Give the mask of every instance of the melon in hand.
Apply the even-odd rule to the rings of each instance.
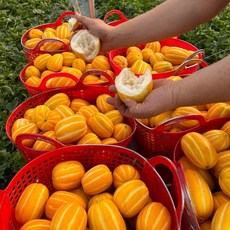
[[[153,88],[153,84],[151,71],[148,68],[146,71],[143,75],[137,76],[128,68],[124,68],[120,73],[115,79],[115,84],[117,92],[121,100],[124,102],[126,98],[132,99],[139,103],[143,101],[148,94],[150,93]]]

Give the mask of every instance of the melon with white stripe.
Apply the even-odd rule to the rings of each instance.
[[[98,113],[88,119],[88,124],[91,130],[101,138],[106,138],[111,137],[114,131],[114,125],[112,121],[105,115],[102,113]]]
[[[225,202],[227,203],[222,204],[217,210],[214,215],[211,222],[211,229],[214,230],[229,230],[230,228],[230,223],[229,219],[230,213],[230,202]]]
[[[70,99],[67,94],[63,93],[58,93],[54,95],[49,98],[44,104],[45,105],[49,107],[50,109],[54,109],[59,105],[65,105],[70,106]]]
[[[79,140],[87,133],[88,127],[85,118],[81,115],[78,114],[64,118],[57,123],[55,127],[56,136],[57,140],[65,144],[71,143],[75,142]]]
[[[112,178],[112,173],[108,167],[104,164],[101,164],[97,165],[88,170],[84,175],[81,182],[82,183],[82,187],[84,191],[87,195],[95,195],[105,191],[106,190],[112,185],[113,177]]]
[[[128,218],[133,217],[138,214],[141,209],[145,206],[149,199],[149,191],[146,185],[143,181],[139,180],[131,180],[124,183],[118,187],[115,191],[113,195],[113,200],[116,205],[123,216],[123,217]]]
[[[46,201],[47,201],[49,196],[49,192],[48,188],[44,185],[40,183],[30,183],[24,190],[20,196],[15,208],[15,217],[18,223],[24,224],[28,221],[34,219],[39,219],[43,215]]]
[[[46,203],[45,208],[45,213],[47,218],[51,220],[54,216],[59,207],[60,207],[65,204],[72,202],[78,203],[80,205],[85,209],[86,209],[86,204],[83,198],[80,196],[71,192],[65,191],[56,191],[50,196]]]
[[[114,124],[114,129],[113,136],[116,140],[120,141],[125,139],[129,137],[132,133],[132,129],[131,126],[125,123],[119,123],[115,125]]]
[[[170,214],[167,208],[162,204],[158,202],[150,202],[141,210],[137,217],[136,226],[136,230],[151,229],[157,229],[166,230],[170,230],[171,228],[172,219]]]
[[[230,167],[227,167],[225,168],[221,171],[218,179],[219,185],[224,194],[228,196],[229,198],[230,196]]]
[[[195,214],[197,218],[197,219],[200,223],[206,220],[210,217],[211,217],[213,212],[214,206],[212,193],[207,183],[204,179],[199,173],[194,170],[190,169],[186,169],[184,172],[185,178],[189,193],[189,198],[191,199],[191,203],[194,209]]]
[[[53,185],[56,190],[71,190],[76,188],[80,186],[81,184],[81,180],[85,172],[84,166],[80,163],[82,162],[71,160],[73,161],[66,161],[58,163],[53,169],[52,172],[52,181]]]
[[[181,147],[184,153],[190,161],[198,167],[204,169],[209,169],[215,166],[216,162],[217,164],[218,156],[216,150],[209,140],[201,134],[197,132],[189,132],[182,137],[181,142]]]
[[[77,203],[73,202],[71,202],[63,205],[57,210],[51,222],[51,225],[50,230],[63,230],[61,229],[70,230],[84,230],[86,229],[87,221],[87,214],[85,210],[82,206]]]
[[[89,226],[90,230],[126,230],[126,225],[124,220],[121,214],[118,209],[114,203],[114,202],[109,199],[105,199],[91,205],[88,211],[88,218]]]
[[[35,219],[31,220],[25,223],[20,229],[21,230],[49,230],[50,228],[51,222],[50,220],[42,219]]]

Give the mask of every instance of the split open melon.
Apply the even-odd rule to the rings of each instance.
[[[134,100],[139,103],[143,101],[146,96],[150,93],[153,88],[153,84],[151,71],[148,68],[146,71],[143,75],[137,76],[128,68],[124,68],[120,73],[115,79],[115,84],[117,92],[121,100],[124,102],[126,98],[129,98]]]
[[[85,60],[86,61],[91,61],[99,54],[100,48],[100,42],[99,38],[91,34],[88,30],[84,29],[76,32],[71,39],[70,46],[73,52],[74,53],[79,57]]]

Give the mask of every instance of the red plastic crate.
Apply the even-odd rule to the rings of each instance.
[[[207,66],[207,64],[203,59],[204,51],[202,50],[198,50],[198,48],[191,44],[183,40],[176,38],[171,38],[169,39],[160,41],[161,46],[174,46],[182,48],[196,52],[193,54],[184,61],[177,69],[160,73],[154,74],[152,75],[153,79],[157,79],[166,78],[177,74],[178,75],[188,75],[196,71],[201,67],[203,68]],[[125,55],[127,48],[119,48],[121,49],[116,49],[109,52],[108,51],[109,60],[114,71],[117,76],[120,73],[122,69],[115,64],[113,60],[114,56],[120,55],[125,56]],[[197,53],[199,57],[199,59],[193,59],[193,58]],[[143,47],[144,49],[144,45],[139,45],[138,47],[142,49]],[[196,62],[195,64],[193,63]]]
[[[66,51],[69,51],[69,45],[66,45],[62,40],[58,39],[53,39],[49,38],[47,39],[43,39],[32,49],[27,48],[24,44],[28,39],[28,37],[30,30],[35,29],[39,29],[43,31],[47,28],[53,28],[55,29],[63,23],[65,18],[69,16],[74,16],[75,14],[75,12],[70,11],[66,11],[60,15],[56,22],[49,23],[36,26],[32,28],[31,28],[24,33],[21,38],[21,44],[23,48],[25,55],[28,61],[28,62],[32,62],[36,57],[42,54],[47,53],[53,54]],[[41,50],[42,44],[43,46],[45,42],[56,42],[61,44],[63,48],[61,50],[57,50],[49,51]]]
[[[185,205],[182,217],[182,224],[185,228],[183,229],[191,230],[195,229],[196,230],[200,230],[199,222],[198,221],[196,217],[195,212],[193,207],[186,182],[184,173],[183,168],[181,164],[177,162],[184,154],[181,148],[181,141],[179,140],[175,147],[173,155],[173,161],[177,167],[178,169],[178,174],[180,178],[183,192],[184,193],[184,197]],[[196,132],[203,133],[213,129],[220,129],[226,122],[230,121],[230,117],[223,117],[221,118],[215,118],[206,122],[205,124],[199,127],[200,128],[196,130]]]
[[[183,195],[177,170],[172,161],[164,157],[155,157],[150,160],[147,160],[137,153],[124,147],[109,145],[105,146],[99,145],[83,145],[81,146],[70,146],[55,150],[40,156],[27,164],[16,174],[4,191],[0,191],[0,195],[3,194],[0,198],[0,216],[1,230],[19,230],[20,226],[16,221],[14,213],[16,204],[25,187],[31,183],[37,182],[45,184],[48,188],[51,194],[55,191],[52,184],[52,170],[56,164],[68,160],[77,160],[81,162],[85,168],[87,170],[96,165],[101,164],[105,164],[109,167],[111,171],[117,166],[121,164],[129,164],[134,166],[139,171],[141,178],[146,184],[149,190],[150,195],[153,201],[160,202],[169,210],[172,218],[172,230],[177,230],[181,229],[180,223],[184,205],[183,200]],[[159,174],[157,170],[158,166],[165,168],[165,172],[169,172],[171,176],[169,176],[172,187],[168,189],[164,181],[164,175]]]
[[[6,133],[9,139],[13,142],[12,137],[12,133],[11,131],[14,121],[19,118],[22,118],[26,110],[33,108],[37,106],[42,104],[52,96],[57,93],[66,93],[71,100],[75,98],[80,98],[85,100],[92,104],[95,104],[96,98],[100,95],[105,93],[113,96],[114,94],[110,92],[109,87],[110,85],[114,84],[113,79],[106,72],[99,70],[89,70],[84,73],[78,81],[75,87],[67,88],[63,88],[51,90],[43,93],[38,94],[28,99],[22,103],[16,108],[14,110],[10,115],[7,120],[6,125]],[[22,144],[22,139],[27,139],[42,140],[53,144],[56,148],[60,148],[66,146],[56,140],[37,134],[30,134],[28,137],[28,134],[21,134],[16,137],[15,144],[16,146],[24,158],[27,162],[44,153],[44,151],[40,151],[29,148]],[[85,77],[90,74],[101,75],[105,76],[109,80],[104,84],[84,84],[83,82]],[[129,137],[123,140],[116,143],[116,145],[124,146],[128,146],[132,139],[136,128],[136,124],[134,120],[130,118],[126,118],[125,122],[131,126],[133,132]]]
[[[206,123],[204,118],[202,115],[198,115],[192,114],[194,115],[189,115],[177,117],[168,120],[161,124],[155,128],[151,128],[144,125],[136,119],[136,131],[134,135],[134,139],[137,146],[138,152],[147,158],[150,158],[157,155],[162,155],[167,157],[172,160],[173,158],[173,152],[175,147],[177,143],[183,135],[189,132],[198,130]],[[200,123],[195,127],[178,132],[168,132],[166,129],[172,125],[185,120],[196,120]]]

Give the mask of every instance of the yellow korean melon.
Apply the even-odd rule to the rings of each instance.
[[[113,196],[111,193],[107,192],[103,192],[96,195],[90,197],[92,198],[90,198],[88,203],[88,207],[89,209],[91,205],[99,202],[102,200],[107,199],[112,200]]]
[[[71,190],[76,188],[80,186],[81,184],[81,180],[85,172],[84,166],[78,161],[66,161],[58,163],[53,169],[52,172],[52,181],[53,185],[56,190]]]
[[[20,229],[21,230],[50,230],[51,221],[50,220],[42,219],[33,219],[29,221],[24,224]]]
[[[45,105],[49,107],[51,109],[55,109],[59,104],[60,106],[60,104],[69,106],[70,104],[70,99],[67,94],[63,93],[58,93],[54,95],[49,98],[44,104]]]
[[[111,110],[117,109],[116,108],[116,107],[108,103],[106,100],[111,97],[109,94],[103,94],[99,95],[96,99],[96,105],[100,112],[105,113]]]
[[[120,164],[120,165],[116,167],[113,171],[113,185],[116,189],[117,188],[122,184],[128,181],[136,179],[140,179],[141,178],[139,173],[137,169],[133,166],[128,164]]]
[[[230,167],[227,167],[225,168],[221,171],[219,176],[218,179],[219,185],[224,194],[228,196],[229,198],[230,196]]]
[[[116,140],[120,141],[125,139],[129,137],[130,137],[131,133],[132,135],[132,130],[131,126],[125,123],[119,123],[115,125],[114,124],[114,129],[113,136]]]
[[[27,124],[31,123],[31,121],[29,119],[25,118],[18,118],[13,124],[12,128],[11,129],[12,133],[20,127],[21,127]]]
[[[95,203],[91,205],[88,211],[88,218],[89,228],[92,230],[127,230],[126,225],[124,220],[121,214],[118,209],[114,203],[114,202],[109,199],[103,199],[102,201]]]
[[[78,144],[101,144],[101,140],[100,139],[96,134],[92,133],[88,133],[84,135],[77,143]]]
[[[31,183],[25,188],[20,196],[15,208],[15,217],[18,222],[19,223],[24,224],[28,221],[33,219],[37,219],[42,217],[45,207],[45,205],[48,199],[49,195],[49,191],[47,187],[41,183]]]
[[[113,59],[113,61],[118,67],[122,69],[127,67],[128,66],[128,62],[126,58],[127,57],[125,57],[121,55],[116,55]]]
[[[144,74],[138,77],[129,69],[125,67],[115,79],[115,85],[119,96],[122,101],[125,101],[126,97],[134,100],[138,102],[142,102],[146,96],[150,93],[153,88],[153,84],[151,72],[148,68]]]
[[[79,98],[76,98],[72,100],[70,104],[70,107],[75,113],[78,112],[80,107],[84,105],[89,105],[90,103],[83,99]]]
[[[79,57],[85,60],[86,61],[92,61],[98,54],[100,50],[100,42],[99,38],[91,34],[90,34],[88,30],[84,29],[85,30],[80,30],[72,37],[70,42],[70,46],[73,52],[74,53]]]
[[[214,210],[213,209],[214,214],[216,210],[224,203],[230,201],[230,197],[229,197],[226,195],[221,191],[218,191],[214,193],[213,194]]]
[[[172,219],[170,214],[168,210],[162,203],[156,202],[150,202],[141,210],[137,217],[136,226],[136,230],[150,229],[169,230],[171,229]]]

